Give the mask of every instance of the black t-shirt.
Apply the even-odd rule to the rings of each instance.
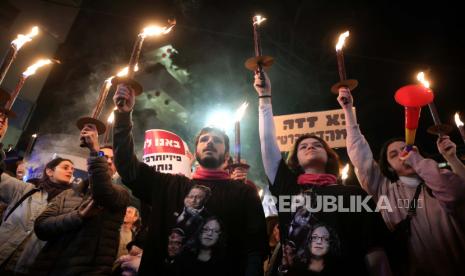
[[[279,270],[288,271],[288,275],[338,275],[343,273],[347,275],[368,275],[364,257],[370,250],[381,246],[387,232],[379,212],[367,212],[363,207],[357,213],[357,200],[362,202],[367,195],[360,187],[339,185],[332,185],[321,187],[297,184],[297,175],[290,170],[282,159],[274,183],[269,187],[274,197],[278,197],[277,205],[280,223],[283,258]],[[306,198],[305,205],[301,204],[293,210],[288,208],[293,199],[283,199],[280,203],[279,196],[288,197],[294,195],[302,195]],[[330,208],[335,206],[331,204],[329,209],[324,209],[325,202],[332,202],[334,199],[337,207],[334,211]],[[375,204],[371,201],[367,204],[371,209],[375,211]],[[338,204],[342,204],[343,209],[340,211]],[[283,206],[289,210],[282,210]]]
[[[264,214],[260,199],[256,191],[242,182],[229,180],[192,180],[183,176],[160,173],[143,163],[139,163],[137,179],[127,184],[141,201],[151,203],[152,207],[148,239],[144,247],[144,253],[138,275],[174,275],[173,271],[184,271],[177,266],[174,270],[172,266],[189,264],[202,269],[208,267],[210,272],[214,274],[216,269],[221,269],[216,275],[244,275],[249,255],[263,258],[267,251],[267,245],[266,228]],[[193,185],[202,185],[208,187],[211,191],[211,196],[205,204],[203,209],[194,220],[191,216],[182,217],[185,210],[184,199]],[[210,260],[201,262],[197,257],[200,253],[204,236],[208,236],[206,242],[214,243]],[[168,256],[168,244],[175,246],[181,246],[175,256]],[[192,222],[186,227],[186,221]],[[185,259],[192,255],[194,259]],[[208,221],[213,217],[215,222]],[[173,253],[173,246],[169,252]]]

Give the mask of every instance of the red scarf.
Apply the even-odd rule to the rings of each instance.
[[[337,183],[337,179],[335,175],[329,174],[308,173],[305,173],[298,176],[297,183],[300,185],[312,185],[321,187]]]
[[[225,171],[221,170],[209,170],[205,169],[200,166],[199,166],[194,173],[193,172],[192,178],[198,180],[228,180],[230,179],[230,175]]]

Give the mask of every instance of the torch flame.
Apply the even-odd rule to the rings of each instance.
[[[246,108],[247,110],[248,104],[249,103],[245,102],[237,109],[235,116],[235,122],[239,122],[241,120],[245,113]]]
[[[423,72],[419,72],[417,75],[417,80],[422,83],[422,85],[426,87],[427,88],[431,87],[430,86],[430,85],[429,81],[425,79],[425,76]]]
[[[350,167],[349,164],[346,164],[342,170],[341,173],[341,179],[344,180],[348,178],[348,175]]]
[[[455,122],[457,127],[461,127],[465,125],[464,124],[460,119],[460,117],[458,113],[455,113],[454,120],[455,118]]]
[[[38,137],[37,136],[36,132],[35,134],[30,135],[34,138]]]
[[[259,189],[258,193],[260,198],[262,197],[264,192],[263,189]]]
[[[169,33],[175,25],[172,25],[168,27],[150,26],[149,26],[143,29],[143,32],[139,34],[141,36],[145,38],[145,37],[150,36],[158,36]]]
[[[34,64],[30,66],[22,73],[23,77],[28,77],[36,73],[36,71],[40,68],[44,66],[52,63],[52,60],[50,59],[41,59]]]
[[[113,109],[107,120],[108,123],[111,124],[113,123],[114,119],[114,111]]]
[[[117,73],[118,78],[119,77],[123,77],[127,76],[128,72],[128,67],[126,67],[124,68]],[[136,73],[139,69],[138,64],[136,64],[134,70]]]
[[[16,39],[11,42],[11,44],[15,46],[16,50],[18,50],[26,43],[32,40],[32,38],[36,36],[38,34],[39,30],[37,26],[34,26],[29,34],[25,35],[21,34],[18,34]]]
[[[253,17],[253,25],[260,25],[261,23],[262,22],[266,20],[267,19],[259,15],[257,15]]]
[[[346,38],[349,37],[349,31],[347,31],[343,33],[339,36],[339,38],[338,42],[336,46],[336,51],[340,51],[344,45],[345,41]]]

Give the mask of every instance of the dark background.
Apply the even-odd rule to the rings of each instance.
[[[176,64],[189,70],[191,80],[181,94],[184,108],[189,111],[189,123],[170,129],[184,138],[193,150],[193,137],[201,127],[211,109],[221,107],[235,110],[245,99],[251,104],[242,122],[243,156],[253,165],[252,180],[264,183],[259,147],[256,93],[252,87],[253,75],[243,66],[244,60],[253,55],[252,16],[258,13],[268,18],[261,29],[263,53],[275,57],[275,63],[269,72],[272,83],[275,115],[327,110],[340,108],[329,88],[338,78],[334,46],[340,33],[346,30],[351,32],[344,49],[346,67],[349,77],[358,79],[360,84],[354,92],[354,100],[361,129],[370,143],[376,155],[382,143],[389,138],[404,135],[403,108],[394,101],[393,95],[400,86],[416,82],[416,72],[423,70],[431,81],[439,114],[443,122],[454,125],[453,115],[457,110],[465,113],[464,98],[462,89],[465,37],[462,25],[462,12],[458,5],[443,1],[431,3],[413,1],[408,4],[390,1],[298,1],[291,0],[229,1],[191,0],[187,1],[89,1],[82,2],[79,14],[65,42],[58,49],[55,57],[62,61],[61,66],[54,66],[40,97],[33,117],[20,143],[25,148],[29,135],[35,132],[46,133],[62,132],[79,134],[74,125],[76,119],[90,112],[92,106],[86,103],[95,102],[98,85],[116,69],[127,64],[136,35],[149,21],[165,24],[167,19],[176,17],[177,25],[170,34],[159,39],[146,41],[142,54],[142,72],[157,74],[157,69],[143,66],[144,53],[170,43],[180,53],[173,57]],[[416,143],[427,153],[436,154],[435,137],[426,133],[426,128],[433,124],[428,108],[423,108]],[[166,128],[164,121],[148,121],[142,110],[135,113],[136,139],[139,149],[142,144],[144,128]],[[451,137],[459,146],[463,143],[455,126]],[[346,161],[345,150],[337,150]]]

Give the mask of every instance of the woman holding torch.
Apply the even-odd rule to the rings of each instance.
[[[392,211],[380,210],[387,226],[393,233],[397,243],[394,254],[396,267],[403,275],[465,275],[465,231],[463,221],[463,213],[458,213],[459,208],[463,208],[463,202],[465,198],[465,182],[451,171],[439,169],[437,163],[433,160],[424,158],[416,148],[408,152],[404,151],[406,144],[403,139],[392,139],[386,142],[381,151],[379,163],[375,161],[369,145],[360,131],[353,109],[353,101],[349,88],[340,87],[338,101],[345,112],[347,136],[347,148],[348,154],[355,168],[357,177],[363,189],[376,199],[382,198],[388,198]],[[439,151],[443,153],[448,152],[450,144],[445,140],[438,142]]]
[[[385,254],[380,248],[381,244],[381,233],[384,227],[382,220],[379,215],[362,208],[359,212],[345,212],[337,208],[331,211],[326,209],[321,203],[327,199],[334,199],[339,206],[348,206],[351,199],[365,200],[369,206],[373,206],[371,201],[366,198],[366,194],[360,187],[339,185],[337,179],[339,172],[339,157],[328,145],[324,140],[317,136],[311,135],[303,135],[298,138],[294,145],[287,162],[283,160],[277,144],[272,110],[270,81],[264,72],[256,71],[254,86],[259,96],[259,129],[263,164],[270,184],[270,190],[274,196],[279,198],[278,211],[282,243],[295,245],[292,250],[282,250],[283,257],[278,271],[287,275],[309,275],[316,273],[335,275],[370,275],[390,275],[390,271]],[[309,263],[299,267],[297,256],[308,248],[307,238],[310,230],[319,223],[325,223],[334,229],[337,233],[342,253],[332,265],[324,265],[315,270]]]

